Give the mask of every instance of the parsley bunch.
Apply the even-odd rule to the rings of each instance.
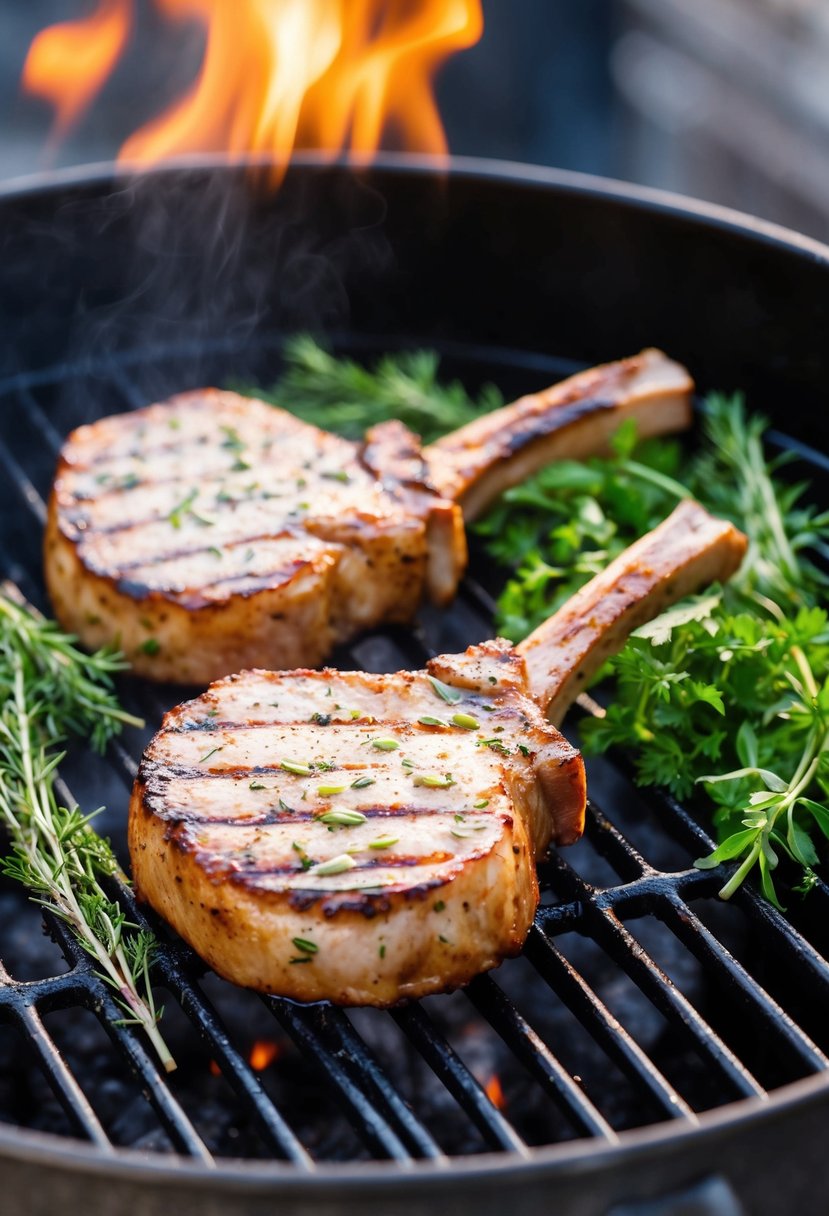
[[[601,674],[615,678],[613,699],[604,716],[583,723],[584,750],[596,753],[618,745],[634,756],[638,781],[666,787],[682,798],[707,795],[722,843],[700,866],[739,863],[720,893],[727,898],[757,865],[764,894],[780,906],[771,874],[785,855],[803,868],[802,891],[815,884],[816,841],[829,836],[829,632],[826,612],[829,578],[820,563],[829,557],[829,512],[820,513],[806,502],[806,485],[780,477],[784,458],[769,459],[764,448],[765,420],[747,413],[741,396],[711,395],[704,407],[702,446],[691,456],[676,443],[660,439],[638,444],[632,423],[619,429],[609,458],[558,462],[507,493],[475,527],[491,556],[510,572],[498,603],[498,631],[516,641],[524,637],[627,546],[660,523],[682,497],[694,496],[714,513],[729,518],[749,536],[749,551],[740,571],[726,587],[676,606],[637,632]],[[399,417],[430,440],[503,401],[490,389],[474,402],[457,383],[444,387],[437,381],[438,357],[431,352],[385,356],[372,371],[328,354],[307,337],[288,343],[285,374],[274,399],[309,421],[356,437],[381,418]]]
[[[633,756],[639,783],[660,785],[686,800],[701,786],[711,801],[721,845],[698,865],[707,868],[729,860],[740,863],[720,894],[729,898],[756,864],[765,896],[780,907],[772,875],[783,855],[802,867],[801,891],[815,885],[816,840],[829,835],[829,627],[825,607],[829,578],[818,562],[829,555],[829,517],[804,501],[807,484],[779,478],[784,459],[768,460],[764,447],[765,419],[748,415],[741,396],[712,395],[705,405],[701,450],[685,459],[677,445],[654,441],[636,447],[634,434],[624,427],[616,436],[612,458],[554,466],[506,495],[478,527],[493,555],[506,564],[511,551],[520,563],[499,598],[499,629],[515,641],[525,636],[629,544],[660,522],[683,496],[695,496],[714,513],[728,517],[750,537],[744,566],[727,586],[677,606],[637,631],[602,673],[615,679],[612,701],[603,716],[583,723],[584,751],[595,754],[617,745]]]

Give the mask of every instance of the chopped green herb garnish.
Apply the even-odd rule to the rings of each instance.
[[[385,751],[393,751],[398,749],[400,745],[398,741],[390,738],[379,738],[370,741],[372,747],[378,750]]]
[[[435,693],[445,702],[450,704],[458,702],[463,696],[463,692],[446,684],[435,677],[427,674],[427,678]]]
[[[366,816],[362,813],[355,810],[344,808],[334,808],[318,816],[319,821],[327,825],[338,826],[356,826],[366,822]]]
[[[319,876],[331,876],[348,871],[356,867],[356,863],[352,857],[345,853],[343,853],[332,858],[325,862],[319,863],[313,866],[313,874]]]
[[[199,763],[204,763],[208,760],[215,754],[222,750],[223,750],[222,746],[216,746],[209,750],[205,755],[200,758]]]
[[[449,724],[444,720],[436,717],[428,716],[423,716],[416,719],[420,724],[431,727],[440,727],[447,728]]]
[[[265,789],[266,787],[264,783],[255,780],[251,780],[249,784],[249,789],[253,791],[259,791]]]
[[[458,713],[452,716],[452,724],[467,730],[474,730],[479,729],[480,725],[479,721],[471,715],[463,713]]]
[[[284,759],[280,761],[279,767],[283,770],[297,776],[307,776],[311,775],[313,771],[313,767],[309,764],[288,759]]]
[[[139,645],[138,649],[145,654],[149,656],[157,655],[160,652],[161,648],[160,644],[156,638],[149,638]]]
[[[473,805],[473,809],[482,809],[486,808],[489,804],[489,799],[483,799]]]
[[[478,741],[477,746],[484,746],[503,755],[510,755],[510,748],[500,740],[496,738],[491,738]]]
[[[526,744],[520,743],[517,746],[519,751],[523,756],[528,757],[530,756],[531,752],[530,748]]]
[[[322,785],[318,787],[317,792],[319,796],[324,798],[340,794],[346,789],[346,785]]]
[[[297,937],[293,937],[292,942],[296,949],[305,954],[312,955],[318,953],[319,947],[316,943],[308,939]]]
[[[444,900],[438,900],[433,906],[433,910],[437,913],[444,911],[446,906]]]
[[[245,450],[245,444],[234,427],[227,425],[221,425],[220,428],[225,436],[221,446],[226,449],[235,453],[238,453]]]
[[[306,851],[302,842],[295,840],[292,844],[292,849],[298,854],[302,870],[306,871],[311,869],[315,864]]]
[[[176,529],[182,528],[183,517],[191,508],[199,494],[199,489],[195,486],[179,504],[172,509],[167,518],[171,524]]]
[[[322,726],[327,726],[331,724],[332,719],[330,714],[325,714],[315,711],[311,716],[310,721],[315,724]]]
[[[385,944],[380,944],[378,950],[378,954],[381,959],[385,958],[386,952],[386,948]]]
[[[369,843],[368,847],[375,850],[381,850],[392,847],[395,844],[399,842],[399,837],[386,836],[385,837],[381,837]]]
[[[413,782],[415,786],[422,786],[430,788],[447,788],[454,785],[455,781],[449,773],[442,775],[431,773],[419,773],[414,775]]]
[[[223,551],[219,548],[215,546],[210,546],[208,551],[211,555],[217,559],[221,559],[223,556]]]
[[[375,779],[367,776],[363,776],[354,780],[351,784],[351,788],[356,789],[363,789],[375,783]]]

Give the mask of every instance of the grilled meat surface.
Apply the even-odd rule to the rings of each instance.
[[[50,505],[45,544],[46,581],[58,619],[92,649],[117,639],[137,673],[160,680],[203,682],[256,663],[276,668],[320,662],[336,642],[382,621],[407,621],[426,591],[437,603],[451,599],[467,557],[460,509],[428,489],[414,436],[398,423],[377,427],[361,446],[303,423],[288,413],[232,393],[207,390],[183,394],[167,402],[75,430],[63,451]],[[382,480],[371,462],[382,464]]]
[[[550,843],[571,844],[582,831],[585,802],[584,770],[580,754],[550,725],[544,714],[560,716],[582,685],[574,677],[620,646],[628,630],[711,578],[727,579],[739,562],[746,541],[731,525],[711,518],[698,504],[684,503],[666,522],[608,567],[559,612],[517,648],[500,639],[471,647],[462,655],[435,657],[424,671],[380,675],[302,670],[284,673],[250,671],[216,682],[200,697],[169,711],[142,761],[131,799],[129,841],[136,888],[220,974],[240,984],[300,999],[383,1006],[458,986],[521,949],[538,903],[535,860]]]
[[[136,887],[216,971],[239,984],[300,999],[383,1006],[459,985],[520,950],[538,903],[535,857],[552,840],[568,844],[581,834],[585,799],[583,764],[577,751],[549,724],[526,694],[525,664],[508,643],[495,641],[431,662],[426,672],[379,675],[302,670],[288,673],[250,671],[215,683],[200,697],[170,711],[142,761],[130,808],[130,849]]]
[[[45,573],[56,617],[91,649],[116,641],[137,673],[157,680],[203,683],[245,667],[316,666],[340,642],[380,623],[409,622],[426,596],[440,605],[452,599],[467,561],[463,514],[473,515],[501,491],[552,459],[600,451],[625,417],[635,417],[641,434],[680,429],[689,423],[691,381],[685,371],[657,351],[648,352],[577,376],[468,426],[427,448],[399,422],[380,424],[358,444],[326,433],[264,403],[219,390],[201,390],[75,430],[63,447],[49,508],[45,544]]]

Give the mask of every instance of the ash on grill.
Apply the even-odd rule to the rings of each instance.
[[[180,1068],[163,1081],[139,1036],[118,1023],[118,1009],[64,929],[48,920],[56,944],[42,932],[40,915],[9,881],[0,887],[0,1120],[89,1139],[105,1153],[111,1144],[195,1157],[284,1157],[306,1173],[317,1160],[432,1158],[494,1149],[521,1156],[532,1146],[588,1136],[609,1144],[621,1129],[667,1120],[693,1124],[697,1113],[826,1069],[829,1046],[829,966],[826,961],[829,893],[823,884],[786,920],[746,888],[728,907],[715,899],[721,876],[692,869],[691,860],[711,847],[704,830],[671,798],[635,791],[624,769],[602,760],[589,767],[591,801],[585,840],[541,865],[542,905],[523,956],[474,981],[467,990],[390,1012],[304,1007],[238,990],[211,976],[183,945],[167,937],[155,972],[165,998],[164,1032]],[[45,608],[39,566],[40,525],[60,436],[83,420],[146,402],[140,361],[128,360],[0,383],[3,416],[16,419],[0,445],[0,510],[11,520],[3,569],[32,601]],[[149,724],[102,760],[75,755],[61,769],[67,790],[87,808],[108,803],[101,826],[123,854],[127,794],[143,743],[181,693],[124,680],[123,697]],[[450,614],[425,611],[419,631],[379,633],[336,657],[339,666],[386,670],[422,665],[428,653],[456,650],[489,635],[492,605],[486,591],[469,579]],[[209,370],[143,351],[156,393],[161,375],[171,391],[243,374],[235,357]],[[253,1068],[250,1049],[260,1040],[277,1046],[272,1062]],[[273,378],[276,358],[267,350],[263,382]]]

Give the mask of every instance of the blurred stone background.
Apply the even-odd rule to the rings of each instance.
[[[572,168],[662,187],[733,206],[829,240],[829,0],[484,0],[485,32],[480,44],[450,60],[439,76],[438,93],[452,151]],[[198,26],[163,25],[148,2],[141,4],[136,38],[90,114],[50,161],[43,154],[52,114],[46,105],[20,96],[19,74],[32,36],[44,26],[89,12],[92,0],[0,0],[0,180],[50,166],[111,159],[124,137],[179,94],[196,72],[204,39]]]

